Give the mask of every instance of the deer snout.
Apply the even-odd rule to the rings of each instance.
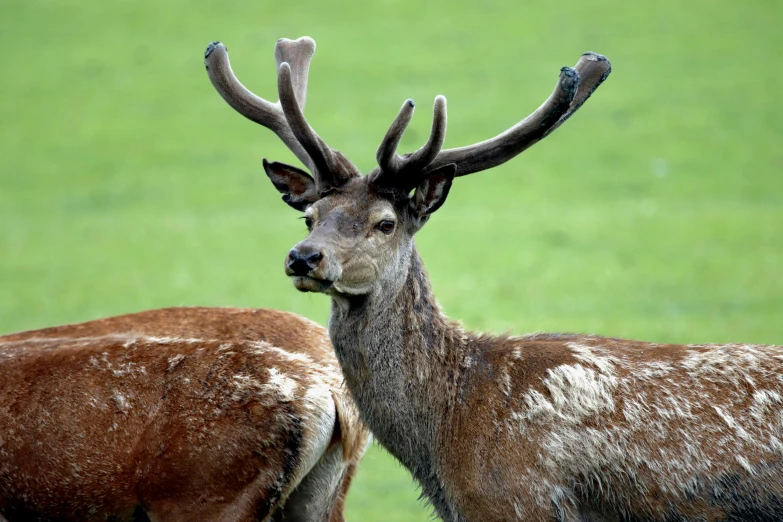
[[[301,245],[293,248],[289,253],[286,262],[286,266],[288,275],[299,276],[305,276],[309,275],[311,271],[315,270],[323,259],[323,255],[320,251],[313,248],[309,248],[305,245]]]

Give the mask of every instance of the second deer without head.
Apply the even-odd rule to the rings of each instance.
[[[288,205],[305,213],[309,235],[288,253],[285,270],[298,290],[326,293],[331,299],[330,336],[350,391],[375,438],[411,472],[443,521],[610,521],[783,520],[783,347],[743,345],[666,345],[577,334],[538,334],[516,337],[471,333],[442,314],[412,238],[446,199],[455,177],[489,169],[510,159],[550,134],[579,108],[611,72],[607,58],[586,52],[574,68],[563,68],[553,93],[534,113],[497,137],[466,147],[442,150],[446,127],[446,98],[436,97],[431,135],[421,149],[399,156],[396,149],[413,113],[413,103],[406,100],[377,151],[378,167],[364,176],[341,154],[324,143],[303,115],[312,39],[277,42],[279,103],[266,102],[243,87],[231,72],[225,48],[217,42],[208,48],[205,61],[212,83],[228,103],[246,117],[273,130],[312,173],[278,162],[264,162],[265,171]],[[287,63],[280,60],[280,49],[297,48],[297,59]]]
[[[0,336],[0,522],[43,520],[71,521],[234,522],[344,522],[344,498],[369,438],[345,389],[326,331],[317,324],[292,314],[271,309],[191,308],[161,309]]]

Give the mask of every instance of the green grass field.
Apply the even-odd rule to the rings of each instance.
[[[307,118],[328,142],[369,171],[381,138],[404,98],[413,97],[420,107],[401,149],[416,149],[427,136],[432,98],[442,92],[450,101],[449,147],[492,137],[535,109],[550,94],[561,66],[574,64],[583,51],[592,50],[610,56],[615,72],[578,114],[551,137],[504,167],[457,180],[447,203],[417,239],[445,311],[472,328],[498,331],[578,331],[659,341],[783,343],[783,110],[780,99],[783,4],[776,0],[739,3],[727,0],[632,2],[601,0],[552,2],[346,1],[281,2],[146,0],[75,3],[62,0],[3,0],[0,34],[4,70],[0,84],[0,333],[173,305],[268,307],[294,311],[325,324],[329,308],[326,297],[296,292],[283,273],[284,254],[305,232],[297,213],[283,204],[261,170],[261,158],[295,161],[270,132],[241,118],[216,95],[203,70],[203,49],[215,38],[227,43],[237,76],[261,96],[276,99],[272,49],[277,38],[310,35],[319,42],[310,77]],[[348,517],[355,521],[425,521],[428,517],[407,474],[381,450],[370,451],[350,496]]]

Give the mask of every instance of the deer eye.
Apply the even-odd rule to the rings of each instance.
[[[305,224],[306,226],[309,231],[312,230],[313,223],[313,219],[310,217],[306,217],[304,218]]]
[[[394,230],[395,222],[390,220],[383,220],[377,224],[375,228],[386,234],[390,234]]]

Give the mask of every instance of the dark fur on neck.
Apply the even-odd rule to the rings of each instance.
[[[412,473],[422,486],[422,497],[428,499],[444,520],[455,520],[456,513],[443,490],[438,463],[433,460],[443,443],[442,439],[457,396],[457,389],[466,336],[461,326],[445,317],[433,295],[426,271],[414,246],[409,260],[406,280],[394,299],[375,299],[368,297],[350,302],[349,307],[333,301],[329,329],[338,358],[343,367],[347,385],[358,405],[362,416],[379,442]]]

